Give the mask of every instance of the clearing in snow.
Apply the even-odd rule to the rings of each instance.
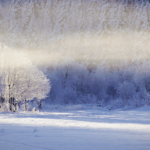
[[[118,110],[113,110],[109,111],[104,109],[67,111],[55,111],[51,112],[25,113],[2,113],[0,116],[0,150],[24,150],[28,149],[37,150],[45,149],[50,150],[99,150],[107,150],[150,150],[150,111],[147,109],[140,109],[124,111]]]

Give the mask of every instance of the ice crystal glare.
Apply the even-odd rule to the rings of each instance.
[[[33,0],[16,0],[18,1],[10,0],[0,0],[0,42],[12,48],[26,51],[32,60],[34,62],[40,65],[52,64],[61,60],[68,60],[69,63],[72,60],[94,64],[119,65],[127,63],[133,63],[136,61],[140,61],[149,59],[150,35],[149,37],[150,25],[150,2],[147,0],[95,0]]]
[[[26,53],[21,51],[17,51],[6,46],[3,46],[3,49],[1,50],[0,57],[0,68],[2,69],[6,68],[5,69],[13,68],[18,69],[24,68],[28,68],[32,67],[32,62],[26,57],[27,55]]]

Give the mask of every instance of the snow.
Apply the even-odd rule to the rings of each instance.
[[[45,149],[52,150],[92,150],[90,149],[99,150],[111,150],[109,149],[116,150],[150,150],[150,114],[149,107],[146,108],[133,110],[122,111],[124,110],[110,110],[100,108],[96,109],[82,110],[69,110],[64,111],[52,110],[52,112],[34,112],[4,113],[0,113],[0,150],[24,150],[28,149],[37,150]]]

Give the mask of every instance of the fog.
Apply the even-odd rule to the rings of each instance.
[[[35,0],[31,1],[21,0],[17,1],[11,0],[4,1],[0,0],[0,32],[1,30],[0,39],[1,43],[13,49],[26,52],[33,62],[39,65],[53,65],[53,63],[58,63],[63,61],[67,62],[74,61],[82,62],[86,64],[92,64],[96,65],[100,64],[108,66],[110,65],[119,65],[123,66],[137,62],[140,62],[144,60],[149,60],[150,34],[150,25],[149,27],[150,19],[150,2],[145,0],[138,1],[98,0],[80,0],[82,1],[74,0],[65,0],[57,1],[51,0],[39,1]]]
[[[47,75],[50,80],[52,85],[52,89],[49,95],[48,101],[62,103],[86,103],[103,102],[108,104],[110,100],[114,99],[119,101],[119,107],[120,107],[133,102],[135,107],[140,105],[149,104],[150,90],[149,78],[150,36],[150,2],[147,0],[70,0],[11,0],[4,1],[0,0],[0,41],[1,47],[0,52],[11,51],[16,51],[16,53],[26,55],[31,61],[35,65],[43,71]]]

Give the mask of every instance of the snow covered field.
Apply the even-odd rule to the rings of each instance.
[[[133,110],[124,111],[118,110],[111,110],[103,109],[99,108],[99,109],[84,110],[64,111],[59,111],[45,112],[33,113],[29,112],[25,113],[0,113],[0,150],[40,150],[44,149],[51,150],[115,150],[150,150],[150,108],[146,108]]]

